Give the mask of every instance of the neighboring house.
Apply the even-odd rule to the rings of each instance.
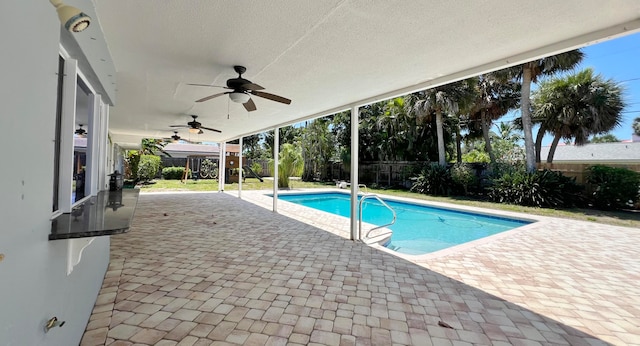
[[[640,165],[640,142],[616,142],[614,143],[600,143],[588,144],[583,146],[569,145],[559,145],[556,149],[553,159],[553,164],[600,164],[631,165]],[[548,154],[550,147],[542,147],[541,153],[541,157],[544,163]]]
[[[560,172],[567,176],[576,178],[576,183],[583,184],[587,182],[588,168],[594,165],[604,165],[614,167],[626,168],[640,173],[640,142],[617,142],[613,143],[600,143],[588,144],[583,146],[569,145],[559,145],[556,149],[552,164],[545,163],[548,152],[550,147],[542,147],[541,152],[542,163],[538,165],[539,169],[548,169]]]

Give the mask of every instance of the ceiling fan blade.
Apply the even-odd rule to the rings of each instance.
[[[248,101],[243,104],[243,105],[248,112],[254,111],[257,109],[255,104],[252,100],[251,97]]]
[[[259,91],[252,91],[251,93],[254,95],[264,98],[274,101],[286,104],[290,104],[292,100],[276,95]]]
[[[171,125],[168,127],[174,127],[187,128],[191,126],[186,125]]]
[[[247,84],[243,84],[241,87],[248,90],[259,91],[257,90],[262,90],[265,88],[261,86],[254,83],[245,83]]]
[[[229,89],[229,88],[225,86],[211,85],[207,84],[203,84],[187,83],[187,85],[194,86],[212,87],[221,88]]]
[[[194,101],[197,102],[202,102],[207,101],[214,98],[227,94],[229,93],[227,92],[222,92],[224,93],[220,93],[208,96],[201,99]]]
[[[215,129],[207,127],[202,126],[199,128],[204,129],[215,132],[222,133],[222,131]]]

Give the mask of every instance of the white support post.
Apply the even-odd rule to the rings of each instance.
[[[67,213],[71,212],[74,168],[74,136],[75,124],[76,102],[77,76],[77,61],[74,59],[66,59],[64,68],[63,87],[62,112],[60,140],[60,156],[59,181],[58,208],[60,212]]]
[[[273,176],[274,180],[273,185],[273,212],[277,212],[278,188],[278,181],[279,149],[279,129],[277,126],[274,130],[274,142],[273,146],[274,168],[274,172]]]
[[[219,171],[218,176],[219,174],[219,181],[220,185],[219,192],[224,192],[224,188],[226,181],[225,182],[226,176],[226,142],[222,142],[220,147],[221,157]]]
[[[240,137],[239,140],[239,172],[238,193],[238,198],[242,198],[241,194],[242,192],[243,170],[243,137]]]
[[[359,119],[358,106],[353,106],[351,110],[351,155],[350,159],[351,189],[350,211],[351,209],[350,218],[350,240],[359,240],[358,221],[359,216],[358,213],[358,167],[359,159],[358,161],[359,139],[359,125],[358,121]]]
[[[107,189],[108,185],[107,174],[113,173],[109,170],[115,169],[108,164],[108,152],[111,148],[109,144],[108,133],[108,129],[109,105],[101,101],[100,108],[100,122],[99,126],[100,128],[99,151],[98,186],[98,191]],[[124,173],[123,171],[118,173]]]
[[[222,187],[222,182],[221,175],[223,172],[222,166],[223,162],[223,154],[224,156],[223,147],[223,143],[219,141],[218,147],[219,145],[219,152],[218,171],[218,192],[220,192],[223,190]]]
[[[91,94],[89,98],[89,109],[87,129],[88,128],[86,154],[86,167],[88,168],[85,173],[85,196],[91,196],[96,195],[98,191],[98,177],[101,171],[100,167],[101,163],[100,157],[101,137],[101,106],[100,108],[101,99],[100,95]]]

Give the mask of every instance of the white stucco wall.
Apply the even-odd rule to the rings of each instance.
[[[57,70],[59,46],[60,26],[55,10],[48,1],[7,0],[0,3],[0,65],[2,69],[0,80],[0,144],[3,150],[0,172],[0,253],[5,257],[0,263],[0,345],[78,345],[87,322],[108,264],[109,250],[109,237],[98,237],[85,251],[81,262],[70,275],[66,276],[67,256],[67,240],[49,241],[53,188],[53,160],[55,131]],[[53,316],[66,321],[64,327],[56,328],[45,334],[44,323]]]

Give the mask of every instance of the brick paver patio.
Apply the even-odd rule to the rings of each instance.
[[[111,237],[111,262],[81,345],[309,345],[563,345],[640,344],[640,230],[551,218],[461,250],[452,250],[429,256],[401,258],[381,250],[345,239],[345,220],[280,203],[280,215],[262,207],[268,200],[263,196],[245,191],[242,196],[254,204],[223,193],[142,194],[130,233]],[[297,214],[316,226],[286,216]]]

